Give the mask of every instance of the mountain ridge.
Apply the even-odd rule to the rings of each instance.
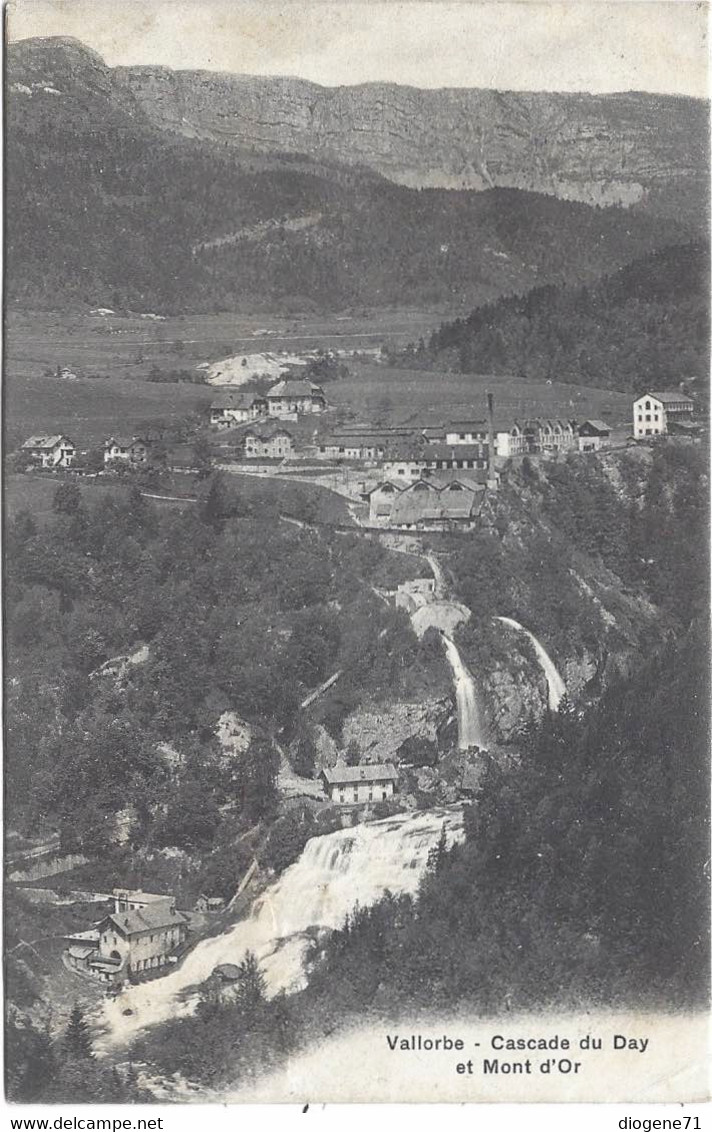
[[[596,205],[622,205],[698,221],[706,198],[708,165],[707,138],[708,104],[688,96],[624,92],[601,95],[579,92],[503,91],[480,87],[421,88],[385,82],[329,87],[291,76],[262,76],[201,69],[174,69],[163,64],[110,67],[101,60],[104,76],[131,113],[164,132],[192,136],[262,153],[277,150],[368,166],[389,179],[405,186],[481,190],[493,187],[517,188]],[[56,66],[58,52],[82,48],[95,67],[101,56],[75,39],[56,38],[22,40],[8,46],[8,78],[39,67],[43,58]]]

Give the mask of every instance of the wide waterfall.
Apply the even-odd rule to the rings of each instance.
[[[316,930],[338,928],[357,904],[362,907],[376,903],[388,890],[394,894],[415,893],[426,866],[429,850],[436,845],[444,828],[448,845],[463,838],[462,810],[456,807],[435,809],[415,814],[405,813],[309,839],[298,861],[256,899],[250,918],[236,923],[221,935],[200,941],[175,971],[154,981],[127,988],[115,999],[105,1001],[102,1019],[108,1030],[103,1045],[131,1040],[143,1027],[192,1012],[197,1001],[196,986],[204,981],[220,963],[239,963],[249,949],[259,958],[270,994],[301,989],[306,983],[303,961]]]
[[[548,707],[553,712],[557,712],[562,698],[566,693],[566,686],[551,658],[537,638],[528,630],[514,619],[505,616],[501,616],[496,619],[509,625],[515,629],[524,633],[530,640],[535,650],[537,657],[546,677],[548,686]]]
[[[443,633],[442,635],[448,660],[453,672],[455,683],[458,718],[458,748],[464,750],[476,746],[482,748],[486,746],[483,729],[480,717],[475,686],[472,676],[462,659],[454,642]]]

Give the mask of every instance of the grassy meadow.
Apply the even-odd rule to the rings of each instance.
[[[4,389],[4,435],[6,451],[12,451],[31,433],[66,433],[81,450],[99,444],[113,433],[136,434],[152,424],[176,421],[205,412],[216,391],[202,384],[147,381],[150,369],[195,371],[197,366],[246,349],[269,351],[326,348],[363,349],[418,340],[443,316],[440,312],[394,311],[291,318],[221,315],[185,316],[158,321],[144,317],[80,314],[72,316],[10,312],[7,323]],[[506,377],[479,376],[393,368],[363,361],[349,361],[350,377],[328,385],[327,395],[335,411],[318,422],[319,432],[331,430],[337,420],[363,420],[397,423],[441,423],[451,419],[485,415],[487,389],[494,392],[498,424],[523,416],[601,417],[614,426],[630,420],[630,396],[615,391]],[[64,365],[79,375],[73,381],[46,375]]]

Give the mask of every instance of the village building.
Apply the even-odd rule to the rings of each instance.
[[[486,443],[488,438],[488,429],[486,420],[465,420],[452,422],[446,427],[444,440],[447,445],[481,445]]]
[[[443,426],[427,426],[422,429],[421,435],[427,444],[437,444],[446,443],[446,432]]]
[[[327,404],[325,396],[321,387],[307,380],[297,379],[284,379],[268,390],[266,396],[268,416],[281,417],[311,413],[320,413],[325,411]]]
[[[501,458],[512,458],[527,455],[552,455],[577,449],[578,440],[574,424],[570,420],[533,418],[513,421],[504,427],[499,426],[495,432],[495,454]]]
[[[389,446],[380,466],[385,478],[410,482],[419,479],[431,464],[431,455],[425,452],[425,446],[416,446],[412,444],[397,444]]]
[[[104,444],[104,464],[109,467],[123,465],[136,466],[146,464],[148,460],[149,446],[144,439],[135,436],[130,438],[112,437],[106,440]]]
[[[352,767],[341,765],[322,771],[321,776],[325,794],[333,802],[342,806],[352,806],[385,801],[393,796],[398,782],[398,771],[392,763],[361,765]]]
[[[218,913],[223,911],[225,907],[225,900],[221,897],[211,897],[201,893],[196,900],[194,907],[194,911],[201,913]]]
[[[577,436],[573,423],[567,420],[557,419],[542,419],[532,422],[538,431],[537,442],[538,450],[543,454],[557,454],[561,452],[570,451],[577,447]]]
[[[636,399],[633,404],[633,434],[636,439],[665,435],[672,430],[670,425],[684,422],[691,422],[694,409],[694,400],[679,391],[666,391],[664,392],[649,392]]]
[[[283,459],[291,457],[293,453],[293,440],[290,432],[275,423],[266,423],[248,428],[243,434],[244,446],[244,455],[246,459]]]
[[[369,505],[369,526],[388,526],[395,499],[402,489],[402,485],[389,481],[383,481],[365,495]]]
[[[187,921],[185,916],[176,910],[174,897],[168,895],[116,889],[114,893],[114,909],[90,931],[81,932],[65,937],[68,944],[65,954],[68,966],[106,982],[121,982],[130,975],[137,975],[163,967],[187,938]]]
[[[321,458],[338,460],[369,461],[376,461],[382,459],[385,453],[385,443],[376,436],[368,434],[335,434],[321,438],[318,446],[318,454]]]
[[[425,468],[434,470],[477,469],[486,468],[488,449],[486,444],[433,444],[427,446],[424,452]]]
[[[433,474],[406,485],[384,480],[364,496],[369,502],[369,525],[392,529],[440,531],[473,529],[484,495],[487,471],[481,470],[470,472],[467,478],[440,477]]]
[[[396,608],[403,609],[410,614],[417,608],[435,595],[435,580],[432,576],[423,578],[411,579],[397,586],[395,601]]]
[[[265,397],[247,394],[243,392],[233,391],[224,391],[210,404],[210,423],[212,427],[220,429],[230,428],[237,424],[245,423],[258,418],[267,414],[267,401]]]
[[[20,450],[22,455],[27,457],[28,464],[43,468],[68,468],[73,465],[76,454],[76,448],[72,441],[58,434],[49,436],[39,435],[28,438],[22,445]]]
[[[600,420],[587,420],[578,426],[578,447],[580,452],[586,452],[597,451],[609,445],[611,429],[606,423]]]

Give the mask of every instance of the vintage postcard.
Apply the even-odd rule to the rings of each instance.
[[[709,1097],[709,114],[707,6],[699,3],[502,0],[15,0],[5,7],[4,578],[4,860],[6,1097],[13,1105],[292,1102],[701,1102]]]

